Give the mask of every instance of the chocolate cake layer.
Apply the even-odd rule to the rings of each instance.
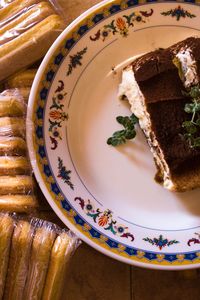
[[[182,91],[184,90],[183,85],[178,75],[178,73],[177,69],[172,69],[174,70],[169,70],[142,82],[138,82],[139,87],[142,92],[144,96],[146,104],[147,103],[152,103],[164,101],[168,100],[169,101],[179,99],[183,99],[183,95]]]
[[[190,148],[188,142],[181,136],[184,132],[182,125],[184,121],[188,120],[188,114],[184,113],[184,108],[185,104],[188,100],[183,98],[172,101],[164,101],[155,103],[151,103],[147,105],[147,110],[149,114],[153,131],[160,146],[164,155],[165,160],[167,163],[171,172],[175,172],[175,174],[179,174],[182,169],[183,171],[183,165],[185,170],[189,170],[193,168],[193,161],[195,160],[200,162],[200,150]]]
[[[173,63],[173,59],[178,52],[182,49],[186,49],[190,48],[195,58],[198,62],[200,59],[200,39],[195,38],[191,37],[174,45],[166,49],[160,49],[150,52],[135,60],[132,64],[133,71],[135,75],[137,82],[145,81],[163,72],[176,69],[175,65]],[[198,74],[200,74],[200,64],[198,70]]]
[[[176,191],[183,191],[195,188],[200,186],[200,148],[191,148],[187,140],[183,137],[185,130],[182,125],[184,121],[191,120],[191,114],[184,112],[185,104],[192,100],[183,95],[184,90],[199,82],[200,74],[200,39],[191,37],[166,49],[161,49],[148,53],[137,59],[123,71],[123,77],[119,92],[120,96],[125,95],[130,103],[132,112],[139,118],[140,125],[146,136],[155,160],[158,171],[159,180],[166,188]],[[180,70],[174,63],[174,59],[178,60],[183,73],[183,78],[180,74]]]

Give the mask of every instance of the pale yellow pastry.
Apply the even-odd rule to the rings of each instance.
[[[29,222],[25,221],[18,221],[18,222],[13,234],[10,255],[8,270],[6,281],[5,291],[3,300],[24,300],[23,295],[24,288],[27,276],[28,268],[31,252],[31,248],[33,237],[34,230]]]
[[[37,228],[33,241],[31,253],[29,269],[23,299],[41,299],[44,288],[46,278],[51,252],[56,235],[55,231],[50,227],[46,221],[41,228]]]
[[[21,175],[30,174],[31,172],[30,164],[29,160],[25,157],[9,156],[0,156],[0,176],[3,175]]]
[[[0,10],[0,27],[9,22],[17,16],[19,12],[23,13],[27,8],[28,7],[37,3],[41,2],[41,0],[14,0],[8,5],[7,5]]]
[[[28,101],[28,100],[30,92],[30,87],[18,87],[20,88],[15,88],[9,89],[11,88],[4,90],[1,94],[4,96],[13,97],[17,96],[20,99],[24,100],[26,104]],[[7,84],[7,82],[4,83]]]
[[[21,156],[25,156],[27,151],[27,146],[25,140],[19,137],[0,137],[0,155],[2,156],[7,155],[5,156],[14,155]]]
[[[13,20],[11,18],[11,21],[6,23],[4,26],[0,27],[0,45],[1,45],[15,38],[48,16],[55,13],[51,5],[47,2],[44,2],[44,1],[32,6],[25,10],[20,14],[16,16]]]
[[[11,239],[12,237],[14,226],[14,222],[12,218],[7,214],[0,214],[0,299],[2,299],[4,290],[6,277],[7,273],[8,265],[10,250]]]
[[[24,103],[21,99],[16,98],[18,97],[13,97],[1,96],[0,94],[0,117],[20,117],[24,116],[26,111]]]
[[[57,237],[54,243],[51,253],[50,263],[48,269],[48,271],[42,298],[44,300],[57,300],[61,299],[62,289],[63,291],[63,285],[64,281],[63,278],[65,278],[69,259],[73,250],[73,244],[71,238],[67,235],[68,234],[64,232],[57,236]]]
[[[35,196],[31,195],[0,195],[0,210],[12,212],[24,213],[31,212],[39,206],[38,202]]]
[[[37,69],[29,69],[17,73],[8,79],[6,83],[9,89],[10,88],[24,88],[26,87],[31,88],[33,81],[37,71]],[[20,89],[19,92],[20,94]],[[29,90],[30,92],[30,89]]]
[[[0,120],[0,137],[6,136],[9,137],[20,137],[25,138],[25,122],[23,118],[9,117],[1,117]]]
[[[5,44],[0,47],[0,81],[6,78],[17,71],[37,61],[45,55],[47,51],[54,41],[64,28],[64,24],[62,19],[58,14],[51,15],[35,25],[15,39]]]
[[[19,175],[17,176],[0,176],[0,195],[17,194],[27,194],[32,192],[33,188],[34,182],[31,176]]]

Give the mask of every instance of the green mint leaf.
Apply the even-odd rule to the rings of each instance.
[[[116,119],[118,123],[124,126],[125,126],[125,118],[122,116],[118,116]]]
[[[133,113],[130,117],[130,118],[134,125],[135,124],[139,123],[139,120]]]
[[[108,139],[107,142],[108,145],[117,146],[123,144],[128,140],[135,138],[136,134],[135,128],[135,124],[139,123],[138,122],[138,119],[133,113],[130,117],[126,116],[125,117],[121,116],[119,116],[116,118],[117,122],[123,126],[125,128],[122,130],[114,132],[113,136]]]
[[[191,88],[189,92],[189,95],[191,98],[196,99],[200,98],[200,89],[199,85],[198,85],[191,87]]]
[[[200,137],[196,137],[198,138],[194,139],[193,143],[193,147],[200,147]]]
[[[195,123],[196,123],[197,126],[200,126],[200,118],[198,118]]]
[[[196,103],[195,106],[195,112],[199,112],[200,110],[200,103]]]
[[[195,103],[187,103],[186,105],[185,103],[185,108],[184,109],[186,113],[194,113],[195,111],[195,107],[196,107]]]
[[[136,131],[134,130],[127,130],[125,134],[125,138],[128,140],[134,139],[136,135]]]
[[[182,126],[186,129],[187,133],[191,134],[195,134],[197,132],[197,128],[196,128],[195,124],[194,124],[190,121],[186,121],[184,122],[183,122]]]

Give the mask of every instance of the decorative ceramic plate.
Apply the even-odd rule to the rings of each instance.
[[[114,258],[130,264],[149,268],[166,269],[182,269],[200,267],[200,189],[180,194],[168,191],[154,182],[155,168],[153,159],[144,137],[138,127],[136,140],[116,148],[107,145],[106,141],[120,126],[115,119],[118,115],[130,115],[129,106],[117,97],[122,68],[136,56],[156,48],[168,46],[189,36],[200,35],[200,6],[193,1],[166,2],[126,0],[120,1],[105,1],[89,10],[72,23],[61,35],[53,45],[46,56],[36,76],[30,98],[27,124],[29,135],[28,139],[29,149],[35,174],[40,186],[51,206],[63,222],[78,234],[80,238],[96,249]]]

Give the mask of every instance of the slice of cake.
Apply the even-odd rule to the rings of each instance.
[[[182,92],[187,91],[192,87],[198,85],[200,76],[200,39],[191,37],[166,49],[159,49],[153,52],[148,53],[138,58],[123,70],[122,79],[119,89],[119,95],[123,98],[127,98],[131,106],[131,110],[139,119],[139,123],[146,137],[154,157],[157,168],[156,180],[162,184],[167,189],[180,192],[200,187],[200,147],[191,147],[187,139],[184,138],[184,131],[183,124],[191,119],[191,115],[185,112],[185,105],[192,100]]]

